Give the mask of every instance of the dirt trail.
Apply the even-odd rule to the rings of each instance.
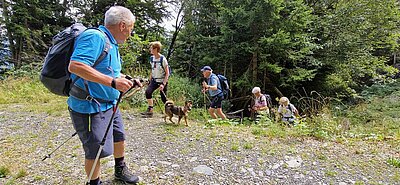
[[[398,154],[399,148],[392,147],[394,141],[379,142],[363,141],[351,142],[344,139],[341,143],[325,141],[319,141],[309,138],[290,138],[280,139],[254,135],[254,127],[230,126],[217,126],[213,128],[205,128],[203,124],[191,120],[189,127],[165,124],[159,114],[152,118],[140,118],[137,113],[123,111],[127,135],[126,159],[130,168],[140,176],[143,184],[277,184],[356,184],[360,183],[369,184],[400,184],[400,169],[387,164],[387,159]],[[41,161],[44,156],[68,138],[74,132],[67,111],[63,112],[59,117],[20,111],[22,105],[6,105],[0,111],[0,166],[10,169],[10,174],[4,178],[0,178],[0,184],[84,184],[85,180],[83,165],[83,152],[78,137],[73,138],[56,152],[53,156],[45,161]],[[102,180],[107,184],[121,184],[113,180],[113,158],[109,157],[102,160]]]

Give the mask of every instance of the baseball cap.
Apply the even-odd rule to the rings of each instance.
[[[206,70],[211,71],[212,70],[210,66],[203,66],[201,70],[202,72]]]

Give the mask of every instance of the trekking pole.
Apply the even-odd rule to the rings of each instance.
[[[161,106],[160,103],[159,103],[157,98],[153,98],[155,99],[155,103],[157,104],[160,109],[161,113],[164,114],[164,111],[163,111]]]
[[[65,141],[56,148],[51,152],[45,156],[42,160],[42,161],[46,160],[46,159],[51,157],[52,154],[56,151],[67,142],[78,133],[76,132],[74,133]]]
[[[163,90],[161,91],[165,98],[168,100],[166,95],[164,91]]]
[[[94,172],[94,170],[96,166],[100,156],[102,150],[103,150],[105,143],[106,138],[111,126],[113,122],[114,117],[117,110],[120,102],[122,98],[124,95],[125,94],[135,87],[135,85],[133,85],[130,89],[125,92],[126,93],[120,92],[120,93],[119,97],[115,106],[113,109],[113,112],[108,125],[106,131],[100,144],[100,146],[97,153],[96,157],[93,164],[89,175],[88,178],[87,184],[90,184],[90,181]]]
[[[204,105],[205,110],[207,110],[206,100],[206,96],[204,91],[203,95]]]
[[[138,88],[129,93],[125,93],[124,99],[125,98],[127,98],[131,96],[146,86],[144,85],[143,85]],[[139,81],[142,83],[145,81],[141,79]]]

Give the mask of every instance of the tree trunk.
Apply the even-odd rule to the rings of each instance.
[[[183,26],[184,17],[182,16],[181,20],[179,20],[179,16],[180,17],[182,13],[184,8],[184,5],[183,2],[180,8],[176,17],[175,26],[175,30],[172,37],[171,42],[168,49],[167,58],[167,60],[168,62],[172,54],[174,49],[174,45],[178,35],[180,31]]]
[[[9,46],[11,53],[12,57],[12,61],[16,66],[18,62],[18,55],[19,57],[17,46],[14,41],[14,38],[12,34],[11,35],[12,30],[10,29],[12,25],[10,24],[12,24],[9,17],[9,13],[8,9],[9,5],[5,0],[2,0],[3,18],[4,16],[6,30],[7,32],[7,37],[9,42]]]
[[[251,61],[252,72],[251,70],[252,74],[252,81],[253,83],[257,82],[257,73],[258,61],[257,56],[258,58],[258,54],[257,49],[255,52],[254,50]]]
[[[68,4],[68,0],[63,0],[63,5],[62,14],[60,14],[64,17],[66,17],[66,13]]]

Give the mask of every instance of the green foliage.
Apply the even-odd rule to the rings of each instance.
[[[5,71],[7,72],[3,75],[6,79],[7,77],[14,78],[22,78],[26,77],[35,79],[38,77],[39,77],[42,65],[42,63],[35,62],[31,62],[33,63],[24,64],[18,68],[14,69],[10,71]]]
[[[231,149],[231,151],[236,152],[240,151],[239,150],[239,145],[237,144],[232,144]]]
[[[397,2],[393,0],[376,1],[358,0],[352,0],[350,1],[339,1],[330,5],[316,5],[322,10],[317,10],[317,14],[322,14],[317,21],[321,31],[320,35],[324,44],[318,54],[323,65],[325,77],[322,83],[322,89],[326,90],[329,94],[342,94],[348,97],[354,96],[356,92],[365,85],[369,85],[374,81],[383,79],[386,75],[379,75],[384,72],[389,74],[393,72],[390,66],[386,65],[387,60],[399,45],[393,40],[398,40],[397,26],[400,19],[399,7]]]
[[[9,33],[8,35],[8,39],[13,58],[13,62],[19,67],[26,63],[36,62],[42,60],[53,35],[60,30],[60,28],[66,27],[71,21],[72,19],[65,14],[67,7],[63,7],[58,1],[31,1],[13,0],[11,1],[4,1],[3,7],[8,7],[2,9],[4,10],[2,23],[5,23],[6,28]]]
[[[254,127],[253,129],[252,127],[251,133],[256,136],[266,136],[267,134],[266,135],[266,130],[260,127]]]
[[[400,168],[400,159],[397,159],[393,157],[392,157],[388,159],[387,162],[389,164],[395,167]]]
[[[4,178],[8,176],[10,173],[9,167],[8,169],[6,166],[0,166],[0,178]]]
[[[24,169],[20,169],[16,175],[15,177],[16,179],[21,178],[27,176],[27,171]]]
[[[254,147],[252,143],[248,142],[244,143],[244,144],[243,148],[249,150],[250,150]]]
[[[181,77],[177,75],[174,74],[174,75],[170,77],[168,84],[168,97],[175,102],[180,102],[183,104],[187,100],[191,100],[193,103],[194,107],[196,107],[201,108],[204,104],[203,97],[203,93],[202,95],[200,84],[194,82],[190,79],[185,77]]]
[[[200,110],[198,111],[193,110],[193,112],[198,112],[200,113],[195,113],[195,117],[199,117],[199,118],[203,117],[201,112],[201,108],[203,108],[204,104],[204,98],[201,92],[200,84],[194,82],[190,79],[185,77],[181,77],[178,75],[174,75],[169,78],[168,85],[168,89],[167,96],[168,100],[172,100],[176,105],[183,106],[186,100],[191,100],[193,104],[193,108],[200,108]],[[134,94],[130,97],[125,99],[129,101],[121,104],[123,108],[136,107],[146,108],[147,106],[145,97],[144,92],[147,86],[140,91]],[[154,91],[153,96],[161,105],[160,95],[159,91]],[[164,109],[163,105],[158,106],[158,104],[154,104],[156,109]]]
[[[33,78],[26,78],[28,77],[20,78],[10,78],[0,81],[0,94],[3,94],[0,97],[0,104],[27,104],[26,111],[42,112],[46,112],[50,114],[60,114],[61,111],[66,111],[67,109],[65,101],[67,101],[65,97],[58,96],[53,94],[46,89],[42,84],[37,77]]]
[[[129,39],[127,43],[121,46],[121,52],[125,67],[124,72],[133,76],[146,75],[149,53],[146,45],[151,41],[159,40],[167,47],[172,41],[175,45],[168,49],[173,54],[169,60],[175,72],[188,78],[200,77],[199,68],[203,65],[211,65],[216,73],[222,73],[230,79],[235,90],[234,96],[247,95],[251,87],[258,86],[279,96],[294,94],[300,86],[310,91],[317,90],[325,95],[342,98],[357,97],[359,92],[375,82],[386,81],[386,77],[395,72],[388,62],[393,53],[400,49],[397,41],[399,37],[398,28],[400,18],[399,3],[395,0],[372,1],[368,0],[313,1],[291,0],[262,1],[256,0],[241,1],[221,0],[184,0],[179,2],[126,0],[118,1],[88,1],[84,0],[72,1],[31,1],[13,0],[2,3],[3,9],[2,22],[9,32],[8,37],[13,60],[18,68],[43,60],[52,38],[57,32],[71,24],[72,20],[80,21],[89,26],[97,26],[103,22],[104,13],[112,4],[126,6],[138,17],[135,27],[135,36]],[[184,25],[176,40],[170,40],[160,24],[164,18],[168,18],[171,14],[167,10],[167,3],[182,4]],[[24,69],[10,75],[26,75],[25,72],[36,71]],[[285,88],[282,92],[279,88]]]
[[[395,93],[400,92],[400,81],[397,80],[386,83],[376,83],[369,87],[364,89],[360,94],[363,97],[369,99],[375,97],[380,97],[380,98],[391,95]]]
[[[286,88],[284,94],[293,94],[299,86],[312,90],[317,90],[325,95],[342,97],[355,97],[365,85],[370,85],[376,81],[382,81],[393,72],[393,68],[387,65],[388,59],[394,51],[398,50],[397,40],[399,35],[396,26],[400,20],[398,3],[394,0],[374,1],[363,0],[315,2],[297,0],[283,1],[228,1],[224,0],[204,1],[191,0],[186,3],[185,26],[177,40],[176,54],[172,57],[190,65],[181,66],[184,71],[188,71],[188,75],[194,75],[199,67],[203,65],[211,65],[217,73],[223,73],[230,78],[235,89],[235,96],[245,95],[251,87],[256,85],[269,91],[276,87]]]
[[[149,41],[143,41],[139,36],[135,34],[134,36],[128,38],[128,39],[124,44],[123,43],[119,49],[123,62],[124,60],[122,71],[123,74],[128,74],[132,76],[141,76],[147,79],[148,77],[148,72],[149,64],[148,57],[145,57],[148,52],[148,49]]]

